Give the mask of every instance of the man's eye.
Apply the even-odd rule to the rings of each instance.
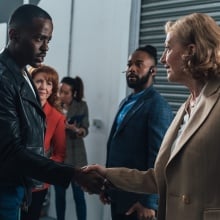
[[[38,36],[34,39],[38,42],[47,41],[47,43],[49,43],[51,39],[48,39],[43,36]]]
[[[38,42],[41,42],[43,40],[42,37],[37,37],[34,39]]]
[[[142,63],[137,62],[136,65],[137,67],[141,67]]]

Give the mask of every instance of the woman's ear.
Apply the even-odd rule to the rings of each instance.
[[[190,44],[186,47],[188,47],[188,53],[190,56],[194,56],[196,52],[196,45],[194,44]]]

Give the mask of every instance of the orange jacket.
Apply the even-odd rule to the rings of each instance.
[[[63,162],[64,160],[66,148],[65,124],[65,116],[61,113],[59,112],[47,102],[43,107],[43,110],[46,116],[46,130],[44,143],[45,153],[47,154],[49,153],[51,159],[57,162]]]
[[[66,150],[66,146],[65,125],[65,117],[63,114],[59,112],[47,102],[46,103],[43,107],[43,110],[46,116],[46,129],[44,143],[44,147],[45,153],[46,155],[50,155],[49,158],[57,162],[63,162],[64,160]],[[38,191],[43,190],[49,187],[49,184],[45,183],[42,189],[33,189],[34,192]]]

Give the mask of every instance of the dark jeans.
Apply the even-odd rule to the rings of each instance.
[[[33,192],[32,193],[32,199],[30,207],[28,208],[28,212],[22,211],[21,212],[21,220],[39,220],[42,208],[43,203],[46,195],[48,191],[48,189],[47,189],[39,191]]]
[[[19,213],[21,204],[24,197],[24,187],[20,186],[14,187],[16,186],[1,186],[0,189],[0,219],[3,220],[19,220]]]
[[[77,218],[79,220],[86,220],[86,205],[84,193],[79,186],[74,183],[71,183],[73,193],[73,197],[75,202]],[[56,185],[55,188],[55,202],[56,208],[57,220],[65,220],[66,199],[66,189],[62,187]]]

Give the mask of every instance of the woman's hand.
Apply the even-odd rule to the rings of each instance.
[[[77,123],[75,122],[76,123],[71,123],[71,124],[67,122],[66,123],[66,129],[70,129],[71,130],[75,133],[77,133],[75,134],[79,137],[83,137],[85,134],[85,129],[83,128],[78,127]]]
[[[107,168],[105,168],[105,167],[98,164],[94,164],[92,165],[88,165],[82,168],[83,170],[83,172],[87,172],[94,171],[98,172],[101,176],[106,177]]]

